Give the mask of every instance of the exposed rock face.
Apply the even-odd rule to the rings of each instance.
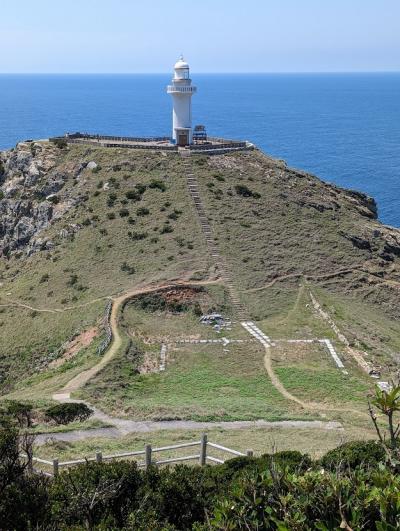
[[[37,238],[41,231],[49,226],[54,217],[59,217],[60,213],[56,211],[54,205],[59,199],[54,195],[62,190],[70,174],[56,170],[58,148],[51,144],[39,143],[31,143],[18,143],[16,148],[9,151],[0,153],[0,256],[5,255],[23,249],[29,254],[37,250],[49,248],[51,244],[45,239]]]

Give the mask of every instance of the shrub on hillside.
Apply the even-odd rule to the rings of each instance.
[[[160,233],[161,234],[163,234],[172,233],[174,229],[170,226],[170,225],[166,224],[161,228]]]
[[[163,181],[154,179],[150,182],[149,187],[149,188],[154,189],[158,189],[162,191],[163,192],[165,192],[167,188],[165,183]]]
[[[51,499],[52,513],[56,529],[79,529],[83,523],[85,529],[98,529],[98,525],[103,524],[100,529],[120,529],[124,527],[126,516],[140,505],[140,500],[138,492],[141,484],[142,474],[137,468],[136,463],[124,461],[104,464],[90,463],[72,468],[57,477],[54,481],[51,488]]]
[[[20,434],[12,428],[6,427],[0,429],[0,528],[6,530],[47,529],[46,522],[50,516],[48,502],[49,479],[41,475],[26,474],[26,464],[19,459],[19,455],[22,449]]]
[[[150,213],[149,209],[145,207],[140,207],[142,208],[137,209],[136,214],[141,217],[149,215]]]
[[[135,267],[128,264],[126,263],[128,262],[124,262],[121,266],[120,269],[125,272],[131,275],[135,273]]]
[[[128,190],[125,195],[127,199],[135,201],[140,201],[142,197],[142,193],[141,195],[138,190]]]
[[[107,202],[107,206],[111,208],[112,207],[113,207],[117,199],[117,195],[114,193],[110,193],[108,196]]]
[[[258,193],[253,191],[245,185],[235,185],[235,190],[237,194],[243,197],[248,197],[259,198],[262,196]]]
[[[53,138],[49,140],[56,145],[55,146],[59,148],[59,149],[63,149],[67,147],[68,145],[67,140],[63,138]]]
[[[138,232],[128,231],[128,236],[134,241],[139,241],[144,239],[147,238],[148,234],[147,232]]]
[[[58,424],[67,424],[76,420],[81,421],[87,420],[93,413],[93,410],[89,408],[86,404],[77,402],[72,402],[70,403],[65,403],[57,404],[48,408],[45,413],[48,420],[54,421]]]
[[[20,428],[28,427],[26,428],[32,427],[32,420],[33,406],[30,404],[13,400],[9,400],[5,402],[5,406],[4,413],[17,422]]]
[[[376,467],[381,463],[385,461],[386,455],[385,449],[379,442],[373,441],[356,441],[343,444],[325,454],[320,461],[320,464],[325,468],[333,471],[339,468],[351,468],[349,469]]]
[[[124,208],[119,211],[119,216],[122,217],[128,217],[129,215],[129,210],[125,208]]]

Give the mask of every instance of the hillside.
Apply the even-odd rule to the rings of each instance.
[[[3,396],[24,397],[43,404],[85,370],[102,362],[97,350],[105,337],[104,318],[108,302],[120,301],[114,316],[122,338],[107,362],[69,391],[98,403],[105,410],[138,419],[242,420],[314,418],[322,412],[333,418],[341,417],[340,410],[365,410],[365,396],[375,382],[362,367],[363,360],[386,380],[396,371],[400,350],[400,231],[380,224],[374,200],[362,194],[330,185],[309,174],[292,169],[258,151],[233,153],[215,156],[193,155],[187,160],[178,154],[80,145],[57,146],[48,142],[19,143],[14,150],[0,154],[0,250],[2,257],[0,268],[0,385]],[[224,269],[210,250],[188,184],[188,170],[198,184],[198,191]],[[275,342],[268,355],[240,324],[238,308]],[[199,323],[199,315],[216,310],[234,322],[221,333]],[[347,374],[337,369],[323,343],[291,343],[298,340],[329,339],[344,363]],[[183,340],[220,340],[223,336],[243,343],[217,344],[179,343]],[[168,344],[165,372],[159,372],[160,344]]]

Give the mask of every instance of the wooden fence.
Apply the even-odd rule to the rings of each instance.
[[[223,464],[226,459],[210,455],[210,450],[217,450],[220,456],[226,454],[237,457],[242,456],[253,456],[253,451],[248,449],[245,453],[208,441],[207,434],[203,434],[200,440],[161,447],[154,448],[149,444],[142,450],[106,455],[101,452],[97,452],[93,457],[84,458],[66,461],[61,461],[58,459],[49,460],[33,457],[28,467],[36,473],[41,473],[49,477],[57,476],[62,468],[66,468],[90,462],[96,462],[101,463],[121,459],[134,458],[137,462],[138,467],[147,469],[150,465],[164,465],[184,462],[189,461],[194,461],[203,466],[209,463]],[[155,455],[163,452],[180,450],[187,448],[196,448],[197,452],[193,454],[169,458],[156,459]],[[21,458],[27,460],[26,454],[21,454]]]

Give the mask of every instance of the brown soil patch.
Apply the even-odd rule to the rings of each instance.
[[[139,373],[141,374],[145,374],[154,373],[159,371],[159,365],[157,357],[153,354],[147,353],[144,354],[143,360],[140,367],[139,368]]]
[[[204,295],[204,289],[197,287],[176,287],[168,289],[159,292],[159,295],[169,304],[174,303],[189,304],[199,299],[199,295]]]
[[[81,350],[86,347],[90,345],[93,340],[98,334],[98,327],[93,327],[77,335],[73,340],[69,342],[62,356],[51,362],[49,366],[51,368],[56,368],[60,366],[64,363],[72,358]]]

